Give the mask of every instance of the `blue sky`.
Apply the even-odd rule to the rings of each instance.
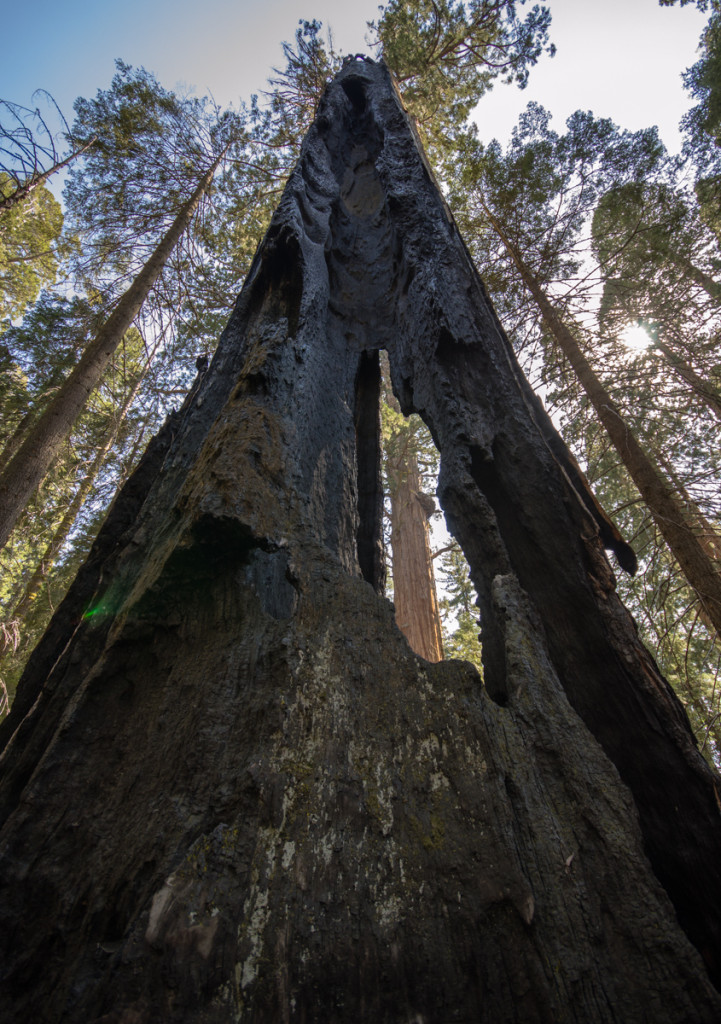
[[[116,57],[151,70],[168,89],[183,84],[202,92],[211,91],[219,103],[235,102],[262,88],[271,64],[281,62],[280,40],[291,39],[300,17],[317,18],[332,26],[337,47],[345,52],[365,50],[366,22],[377,15],[377,2],[325,0],[187,0],[38,0],[31,4],[11,4],[3,14],[3,35],[13,45],[5,45],[0,74],[0,97],[29,105],[33,89],[48,89],[71,120],[73,99],[109,85]],[[706,18],[693,7],[659,8],[657,0],[549,0],[554,20],[552,33],[559,55],[533,69],[527,91],[499,86],[483,101],[477,115],[482,137],[507,137],[521,109],[533,98],[551,109],[557,129],[576,108],[590,109],[633,130],[658,122],[665,142],[674,149],[678,145],[677,122],[689,104],[680,82],[680,72],[694,61],[696,46]]]

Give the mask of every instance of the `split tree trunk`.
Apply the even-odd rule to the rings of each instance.
[[[643,646],[616,595],[595,515],[571,485],[573,470],[519,369],[425,162],[384,65],[352,62],[330,85],[209,371],[180,414],[163,429],[116,502],[90,556],[30,661],[7,722],[0,786],[0,1013],[6,1019],[114,1024],[337,1021],[632,1022],[713,1024],[721,1017],[720,969],[721,831],[715,776],[697,752],[684,712]],[[382,594],[377,348],[388,348],[395,392],[404,411],[423,415],[441,453],[440,501],[468,559],[482,606],[485,688],[466,662],[427,663],[410,651]]]
[[[0,474],[0,549],[4,546],[21,513],[44,477],[76,420],[103,374],[124,334],[131,325],[178,242],[188,227],[199,204],[210,185],[216,170],[225,154],[221,153],[201,179],[195,191],[181,209],[165,235],[117,304],[66,380],[29,430],[18,451]]]

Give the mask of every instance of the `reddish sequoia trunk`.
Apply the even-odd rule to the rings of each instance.
[[[397,624],[414,652],[432,663],[443,660],[442,632],[430,543],[429,507],[436,508],[433,499],[423,494],[421,477],[413,431],[406,420],[399,429],[393,424],[389,424],[389,435],[386,439],[385,472],[390,501],[391,546],[393,569],[393,597]],[[390,390],[388,358],[382,353],[383,401],[400,417],[400,406]]]
[[[413,651],[432,663],[443,659],[442,636],[432,559],[427,515],[418,497],[421,492],[421,483],[416,454],[410,454],[398,475],[396,486],[391,486],[391,541],[393,561],[393,594],[397,624],[406,637]]]
[[[599,538],[602,516],[572,490],[573,469],[515,363],[382,65],[353,63],[330,86],[201,390],[158,438],[114,505],[88,561],[32,657],[7,722],[0,789],[0,927],[3,1019],[48,1022],[406,1021],[583,1022],[717,1022],[721,1004],[706,971],[718,979],[721,829],[714,776],[694,746],[687,720],[618,601]],[[442,455],[440,499],[468,558],[482,605],[486,690],[471,666],[458,662],[426,663],[411,652],[381,594],[377,347],[389,350],[394,388],[404,410],[423,415]]]

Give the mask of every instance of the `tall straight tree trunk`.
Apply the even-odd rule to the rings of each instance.
[[[97,475],[116,439],[120,428],[149,370],[152,355],[133,384],[124,401],[106,432],[84,477],[65,513],[53,534],[52,538],[9,616],[10,622],[17,622],[20,627],[66,540],[85,501],[94,485]]]
[[[716,1024],[721,1017],[721,919],[721,826],[716,775],[699,755],[684,713],[616,596],[596,516],[575,490],[567,453],[518,368],[383,64],[349,61],[329,87],[202,385],[156,438],[110,512],[92,552],[29,662],[10,715],[0,727],[0,1018],[41,1024],[182,1024],[449,1021]],[[465,661],[426,662],[411,651],[382,595],[378,349],[388,350],[394,389],[404,413],[423,416],[441,454],[439,498],[468,561],[482,605],[484,679]]]
[[[693,523],[700,541],[709,558],[717,562],[721,561],[721,535],[708,520],[696,502],[688,492],[684,484],[679,478],[672,464],[662,456],[659,461],[664,472],[673,485],[675,491],[682,498],[687,516]]]
[[[709,381],[705,380],[683,359],[669,346],[664,342],[656,340],[653,345],[662,352],[670,366],[691,389],[702,402],[721,421],[721,396],[718,391]]]
[[[416,653],[432,663],[443,659],[442,635],[431,549],[427,514],[419,500],[422,489],[416,453],[410,450],[400,464],[389,466],[391,514],[391,540],[393,563],[393,594],[397,624]]]
[[[537,303],[545,324],[569,362],[579,382],[589,398],[630,476],[648,507],[656,524],[717,633],[721,636],[721,572],[709,556],[682,506],[675,498],[671,487],[648,456],[622,416],[616,405],[585,357],[575,337],[563,321],[538,281],[491,211],[484,205],[486,216],[510,255],[524,283]]]
[[[674,263],[696,284],[702,288],[713,300],[718,301],[721,297],[721,285],[713,278],[698,267],[690,260],[677,251],[669,251],[668,255],[673,263]]]
[[[132,323],[178,242],[187,229],[224,156],[224,151],[216,159],[206,173],[128,289],[121,297],[112,313],[83,353],[78,363],[29,431],[15,456],[0,474],[0,548],[4,546],[23,509],[41,482],[74,423],[100,379],[123,336]]]
[[[0,455],[0,472],[10,461],[18,450],[33,419],[33,410],[28,410],[22,417],[11,434],[7,439]]]
[[[385,472],[391,508],[391,544],[393,571],[393,586],[396,621],[414,651],[428,661],[437,662],[443,659],[442,631],[430,542],[429,517],[423,501],[432,502],[430,496],[423,496],[417,451],[408,421],[397,427],[391,423],[385,446]],[[400,406],[391,389],[388,356],[385,352],[381,354],[382,399],[395,414],[402,416]]]

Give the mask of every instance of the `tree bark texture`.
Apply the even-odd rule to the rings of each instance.
[[[0,455],[0,472],[5,467],[17,451],[33,419],[33,410],[28,410],[22,417],[14,429],[5,442]]]
[[[393,563],[393,596],[397,623],[415,653],[433,663],[443,660],[442,635],[431,549],[427,513],[419,499],[422,489],[417,457],[415,451],[405,451],[404,457],[387,466],[390,488],[391,520],[391,543]]]
[[[63,442],[99,381],[119,343],[137,315],[178,242],[187,229],[197,208],[210,185],[216,170],[225,154],[221,153],[202,177],[194,192],[184,205],[128,289],[123,293],[116,306],[61,387],[31,427],[20,447],[0,474],[0,549],[5,545],[23,509],[42,481]]]
[[[518,368],[383,65],[353,61],[329,87],[210,368],[181,411],[159,436],[113,506],[88,561],[32,657],[7,722],[0,788],[0,1018],[49,1022],[400,1022],[717,1022],[721,1001],[707,973],[718,979],[721,828],[715,777],[698,753],[683,710],[646,652],[617,596],[596,520],[571,485],[560,441],[549,447],[550,426]],[[411,651],[382,595],[378,348],[388,349],[394,388],[405,413],[419,412],[441,451],[440,500],[469,561],[482,604],[486,689],[467,662],[427,663]]]

